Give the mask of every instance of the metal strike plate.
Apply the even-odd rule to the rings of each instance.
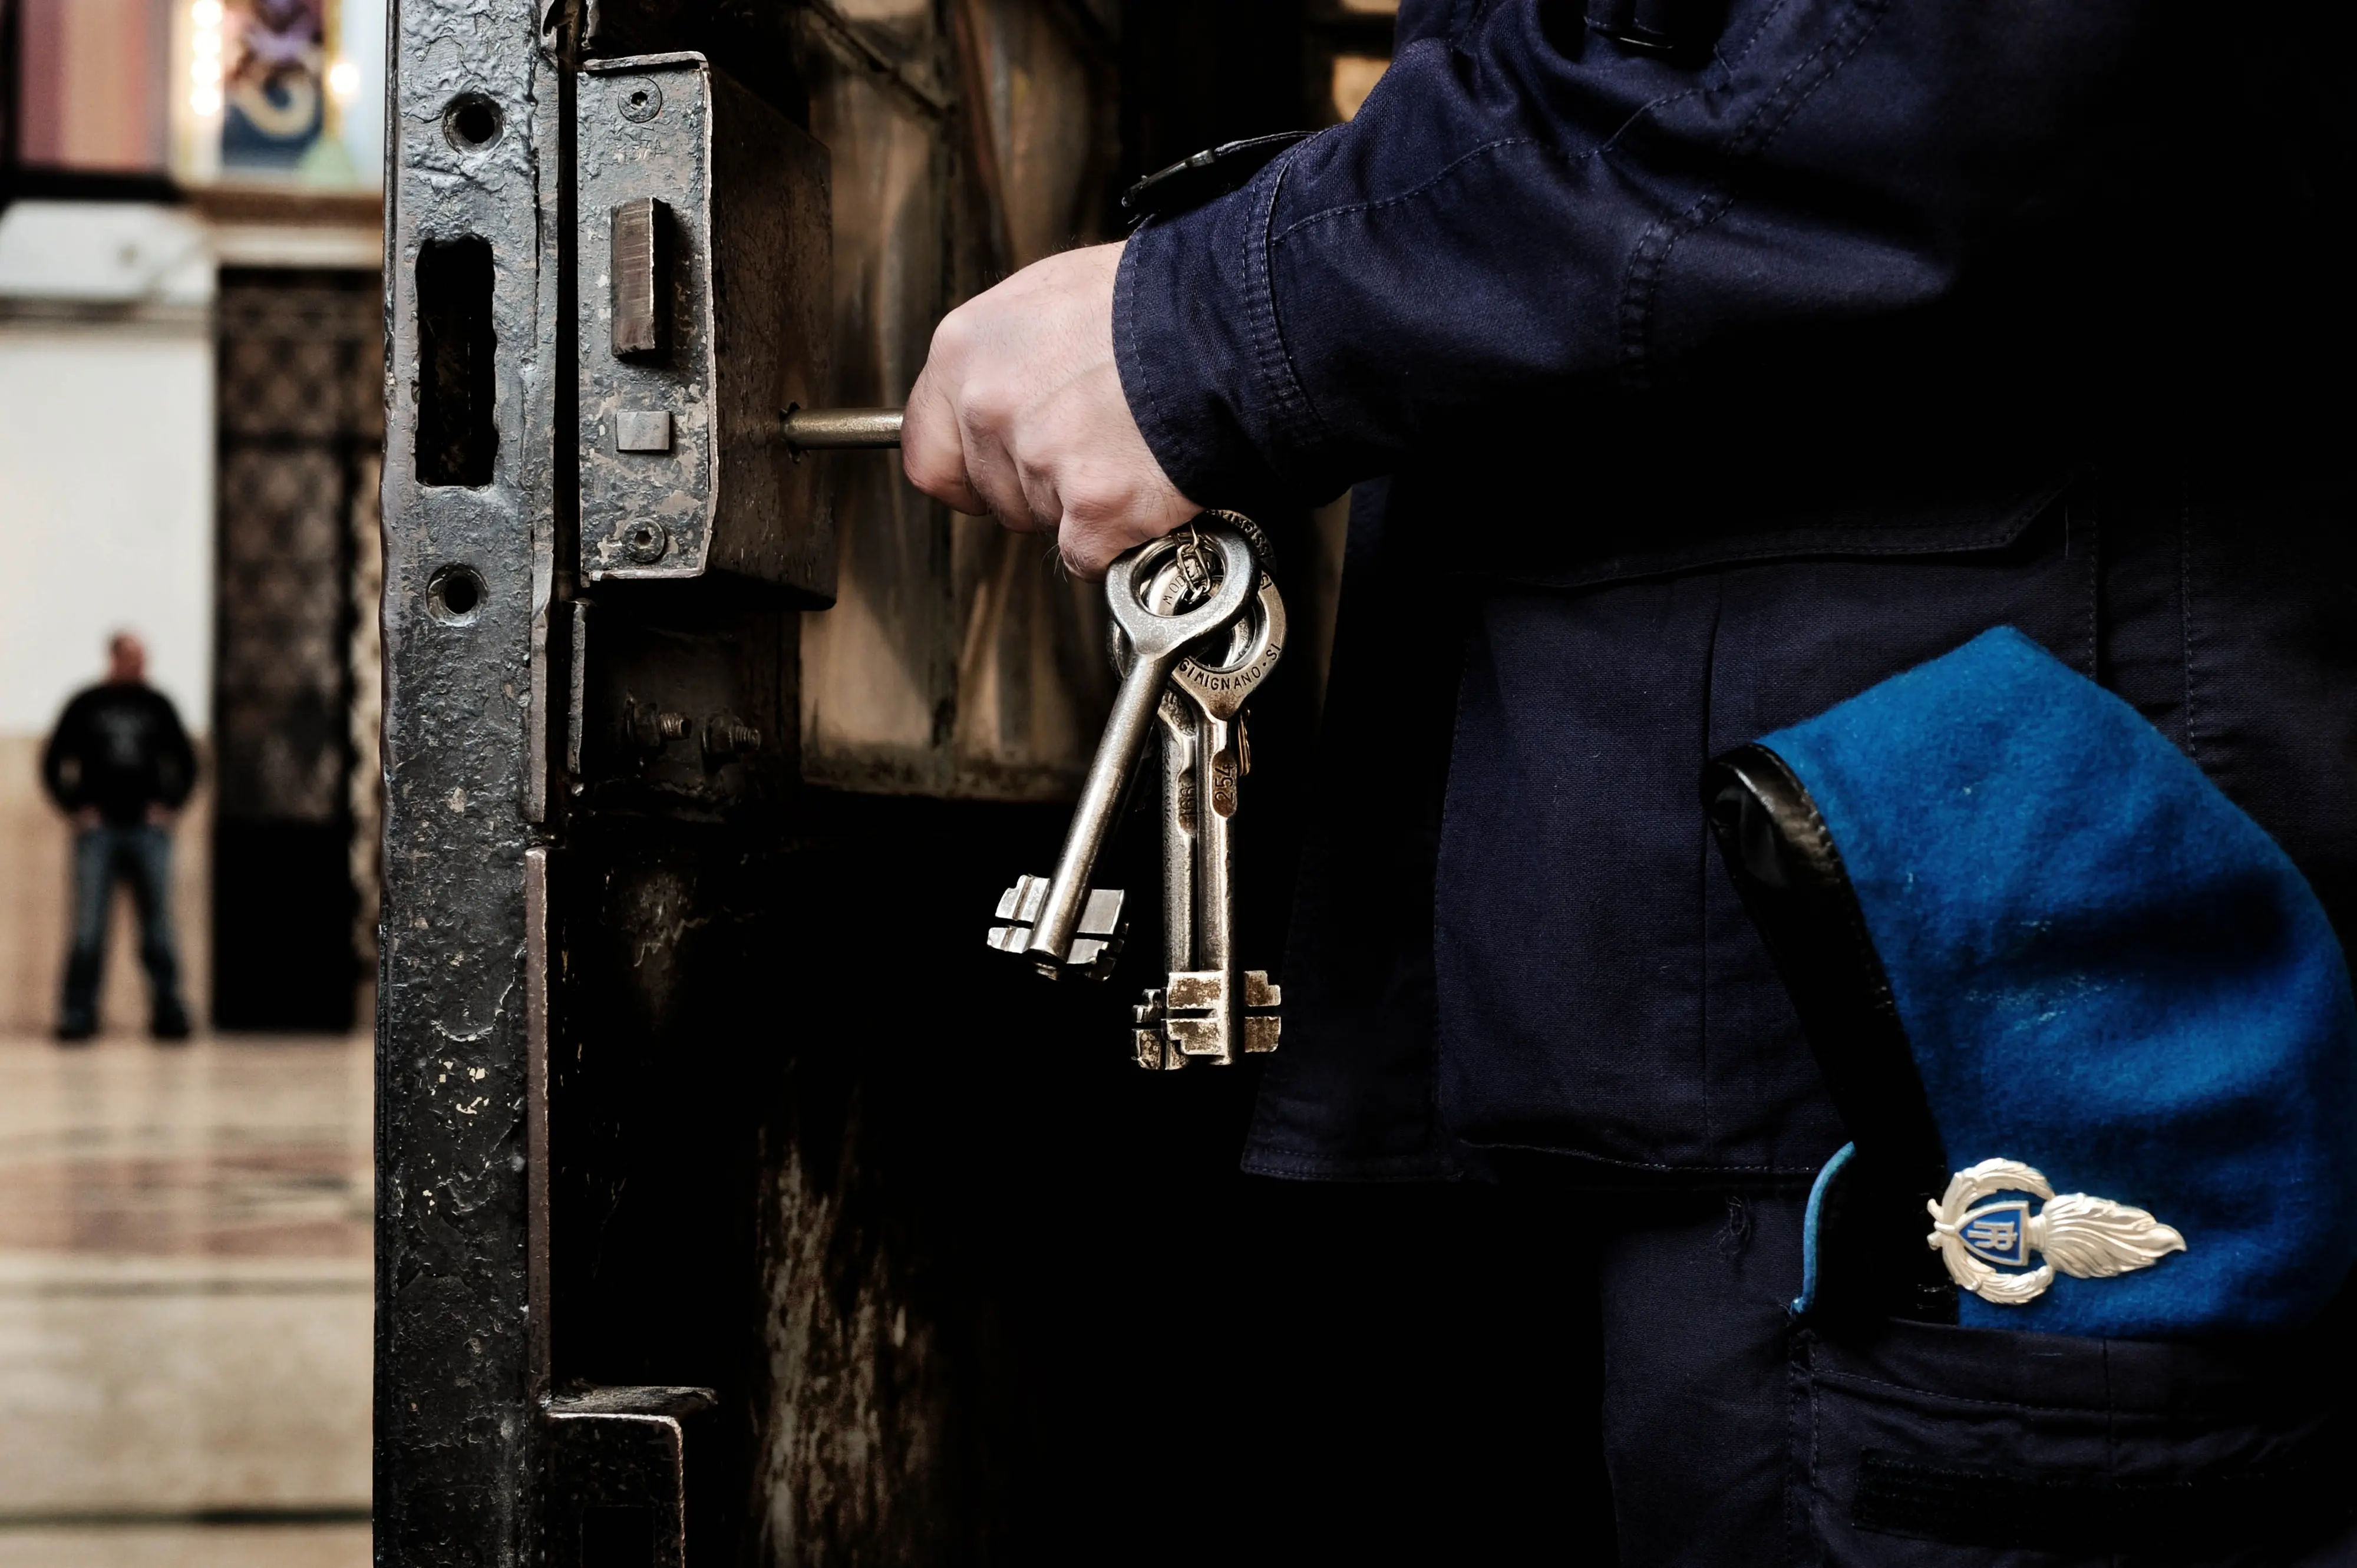
[[[781,410],[827,404],[832,300],[829,160],[824,147],[696,53],[674,53],[593,61],[584,67],[576,101],[578,149],[580,569],[587,580],[678,579],[719,573],[791,589],[811,607],[834,602],[836,560],[826,463],[800,462],[781,435]]]

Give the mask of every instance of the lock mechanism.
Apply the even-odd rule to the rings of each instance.
[[[678,579],[721,573],[788,589],[810,607],[833,603],[835,581],[834,541],[825,465],[801,464],[779,428],[781,409],[822,402],[828,386],[832,302],[829,162],[825,148],[697,53],[670,53],[587,62],[576,95],[578,149],[580,569],[587,580]]]

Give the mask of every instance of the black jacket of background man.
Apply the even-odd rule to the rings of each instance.
[[[2344,235],[2356,165],[2342,69],[2352,12],[2315,3],[2250,17],[2179,0],[1767,0],[1640,7],[1694,24],[1671,48],[1637,37],[1606,0],[1404,0],[1395,60],[1354,120],[1298,143],[1234,193],[1137,230],[1118,278],[1114,334],[1125,392],[1150,446],[1186,495],[1216,506],[1318,501],[1359,482],[1322,743],[1328,753],[1287,961],[1285,1048],[1270,1064],[1247,1165],[1265,1174],[1354,1179],[1449,1176],[1534,1150],[1608,1181],[1791,1182],[1812,1174],[1844,1139],[1776,975],[1716,862],[1695,792],[1704,761],[2007,623],[2131,701],[2285,846],[2350,937],[2357,893],[2357,513],[2346,465],[2352,300]]]
[[[145,683],[109,682],[88,688],[70,701],[51,736],[43,757],[43,779],[55,802],[68,813],[95,806],[109,825],[124,826],[141,822],[151,805],[178,809],[189,796],[197,774],[193,749],[174,707],[163,694]]]

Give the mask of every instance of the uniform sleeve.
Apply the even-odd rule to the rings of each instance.
[[[1878,328],[1940,306],[2097,166],[2149,13],[2118,0],[1991,0],[1958,6],[1878,0],[1738,0],[1708,62],[1684,66],[1633,51],[1587,27],[1572,5],[1498,0],[1449,37],[1407,42],[1354,121],[1304,141],[1229,197],[1144,227],[1132,237],[1116,283],[1115,344],[1125,392],[1150,446],[1183,492],[1213,504],[1323,499],[1354,480],[1481,436],[1501,412],[1633,393],[1671,371],[1706,377],[1718,349],[1767,330]]]

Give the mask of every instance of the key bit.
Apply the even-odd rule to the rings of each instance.
[[[1087,978],[1103,978],[1110,973],[1126,937],[1125,895],[1121,889],[1092,889],[1083,904],[1070,949],[1062,961],[1039,960],[1035,966],[1049,979],[1077,972]],[[1030,951],[1038,918],[1049,889],[1049,878],[1026,875],[1003,894],[995,914],[1004,924],[992,927],[985,940],[995,950],[1018,955]]]
[[[1147,991],[1144,1004],[1133,1011],[1137,1028],[1136,1055],[1140,1066],[1168,1071],[1195,1059],[1230,1066],[1237,1054],[1230,1017],[1241,1022],[1241,1049],[1245,1054],[1265,1054],[1277,1050],[1281,1036],[1282,989],[1270,983],[1265,971],[1243,971],[1242,1005],[1232,1014],[1227,1005],[1227,975],[1220,970],[1171,973],[1164,989]]]
[[[1140,1004],[1133,1009],[1135,1058],[1137,1066],[1151,1070],[1177,1070],[1187,1065],[1187,1058],[1173,1047],[1164,1029],[1168,1015],[1165,990],[1147,989]]]

